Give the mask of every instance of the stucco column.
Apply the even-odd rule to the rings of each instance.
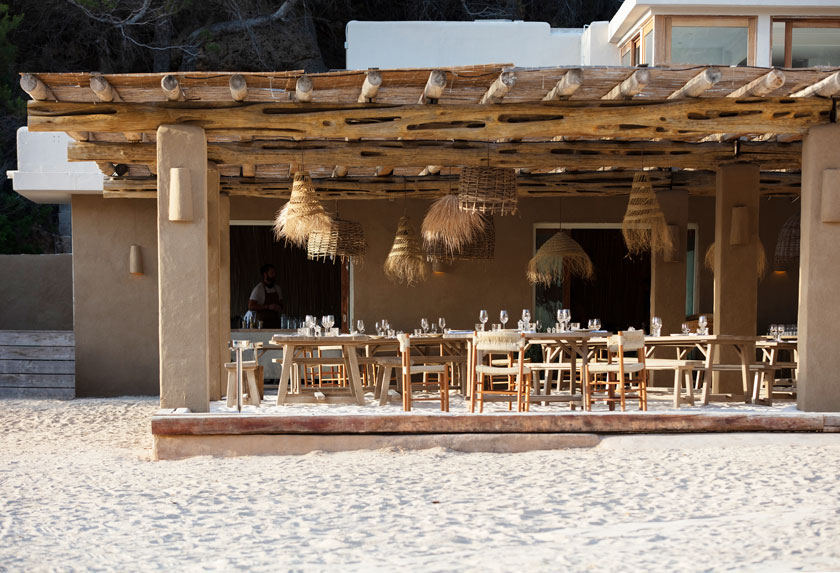
[[[218,251],[213,265],[209,244],[210,210],[205,130],[197,126],[177,125],[159,126],[157,134],[158,190],[158,207],[157,220],[158,238],[160,395],[162,408],[187,408],[196,413],[209,411],[209,381],[211,377],[210,288],[211,277],[218,284]],[[212,327],[218,336],[218,322],[212,322]]]
[[[837,364],[837,342],[840,338],[840,265],[837,252],[840,244],[840,217],[837,199],[840,195],[840,171],[833,171],[840,169],[840,124],[828,124],[812,128],[804,138],[802,164],[799,322],[798,327],[799,351],[799,376],[797,388],[797,405],[800,410],[840,412],[840,375]]]
[[[758,228],[759,206],[759,165],[746,163],[737,163],[718,166],[716,183],[714,274],[714,334],[755,335],[757,319],[757,260],[759,245]],[[731,372],[722,373],[716,372],[714,377],[713,392],[743,394],[741,373]],[[728,363],[738,363],[738,358],[733,349],[726,349],[719,359]],[[733,217],[737,220],[733,226]]]
[[[222,396],[226,390],[226,382],[227,374],[223,364],[230,359],[230,352],[228,348],[228,343],[231,338],[230,299],[230,197],[226,194],[221,194],[219,204],[219,234],[220,238],[219,293],[218,299],[219,311],[218,319],[219,323],[219,347],[221,359],[220,364],[220,375],[218,397]]]
[[[207,163],[207,199],[208,217],[207,233],[208,259],[208,296],[209,332],[208,346],[210,350],[208,358],[208,374],[209,396],[210,400],[219,400],[222,394],[221,387],[221,371],[223,367],[221,348],[221,339],[222,333],[219,327],[221,320],[221,307],[220,303],[221,291],[220,277],[221,259],[221,235],[220,174],[215,164]]]
[[[657,193],[657,198],[668,225],[673,231],[672,237],[675,241],[671,253],[665,254],[658,252],[651,256],[651,274],[650,315],[662,318],[662,334],[678,333],[685,318],[686,290],[686,246],[688,215],[688,191],[670,190]],[[653,372],[654,385],[671,385],[673,381],[673,374],[666,371]],[[663,349],[671,352],[661,352],[660,357],[673,357],[673,349]]]

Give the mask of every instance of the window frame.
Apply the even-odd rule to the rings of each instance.
[[[773,17],[771,20],[771,31],[774,23],[781,22],[785,23],[784,44],[784,59],[783,68],[792,68],[792,40],[794,28],[840,28],[840,18],[819,18],[797,17]],[[772,61],[772,34],[771,32],[771,59]]]
[[[656,16],[655,28],[660,30],[661,34],[655,34],[654,60],[659,64],[670,65],[681,65],[685,63],[673,63],[671,59],[672,30],[673,26],[680,27],[686,26],[697,27],[728,27],[747,28],[748,33],[747,66],[756,66],[757,22],[757,17],[753,16],[697,16],[691,15],[681,16]]]

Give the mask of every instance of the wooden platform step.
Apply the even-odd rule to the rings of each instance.
[[[0,398],[26,398],[37,397],[69,399],[75,397],[75,348],[74,333],[70,331],[14,331],[0,331]]]

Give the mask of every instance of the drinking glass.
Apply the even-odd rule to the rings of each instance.
[[[391,329],[391,326],[388,320],[384,318],[382,322],[383,330],[387,330],[386,331]]]
[[[660,336],[661,334],[662,322],[661,317],[655,316],[651,318],[651,336]]]
[[[376,321],[378,322],[375,322],[375,329],[377,333],[377,335],[381,336],[382,334],[382,326],[380,321]]]
[[[335,319],[334,315],[327,315],[328,328],[332,329],[332,328],[335,324]]]
[[[600,318],[594,318],[593,321],[594,330],[599,331],[601,330],[601,326],[602,326]]]
[[[441,330],[441,332],[445,332],[446,322],[445,318],[443,317],[439,317],[438,322],[438,324]]]
[[[587,328],[590,330],[595,330],[594,323],[594,319],[589,319],[587,324]]]
[[[563,327],[564,331],[568,331],[570,327],[571,318],[571,314],[570,309],[562,309],[562,317],[563,317],[562,321],[564,326]]]
[[[708,330],[707,326],[708,324],[707,319],[705,315],[701,315],[698,319],[698,323],[699,329],[698,327],[699,334],[705,335],[708,334]]]
[[[429,322],[427,318],[422,318],[421,321],[421,327],[423,330],[424,334],[428,332],[429,328]]]
[[[531,318],[531,314],[529,309],[523,309],[522,312],[522,321],[528,325],[530,324]]]
[[[556,313],[557,322],[560,323],[564,322],[563,321],[563,309],[558,309]]]
[[[488,312],[485,310],[481,310],[480,313],[480,321],[482,325],[481,329],[482,329],[483,332],[485,329],[485,325],[489,318]]]
[[[681,326],[681,330],[682,334],[687,335],[691,333],[691,330],[688,324],[689,323],[682,323]]]
[[[356,325],[357,323],[357,330],[360,334],[364,334],[365,328],[364,322],[362,319],[358,319]]]
[[[508,312],[505,310],[501,310],[500,313],[500,321],[502,325],[502,329],[504,329],[506,324],[508,321]]]

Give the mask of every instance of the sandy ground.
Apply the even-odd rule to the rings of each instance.
[[[606,438],[598,448],[515,454],[464,454],[441,449],[407,452],[396,450],[222,459],[206,457],[164,462],[151,461],[150,417],[158,404],[149,398],[62,401],[0,400],[0,570],[251,570],[432,571],[590,570],[611,571],[751,571],[840,570],[840,435],[784,435],[647,436]]]

